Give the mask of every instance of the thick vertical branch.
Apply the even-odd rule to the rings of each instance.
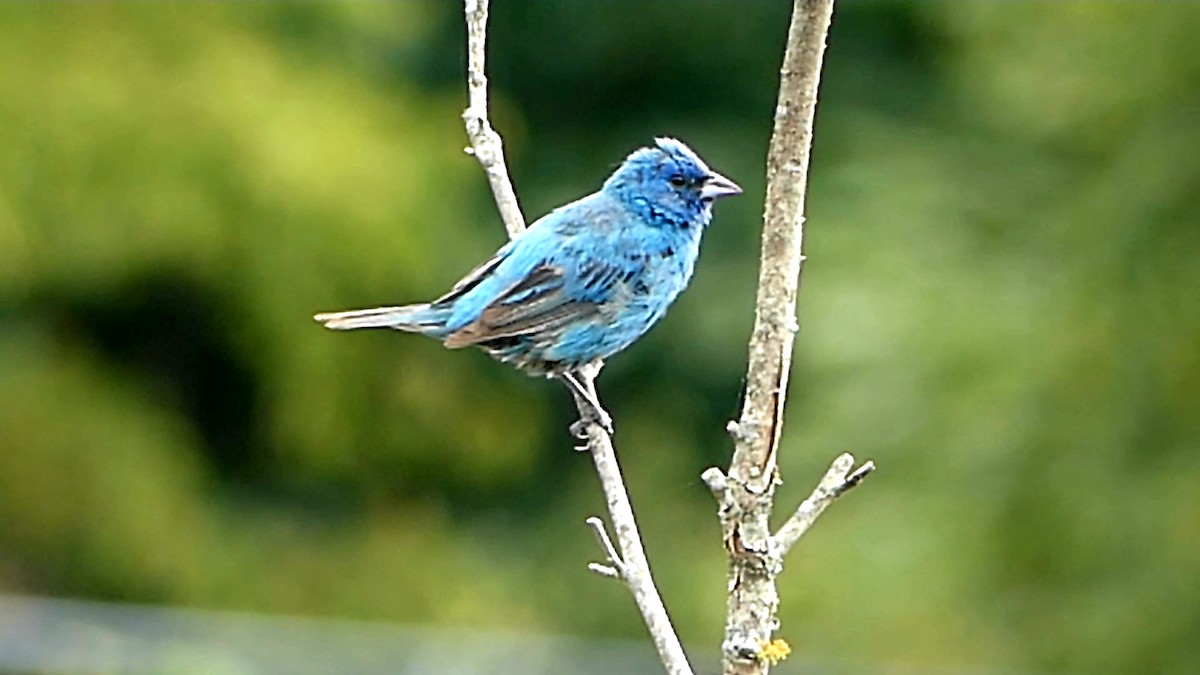
[[[814,493],[787,523],[781,537],[773,536],[770,525],[775,489],[778,482],[777,459],[794,339],[799,327],[796,317],[796,302],[803,260],[804,206],[817,92],[834,0],[794,0],[768,157],[760,274],[753,331],[750,341],[746,393],[739,421],[728,424],[736,448],[727,477],[714,467],[702,476],[718,500],[725,546],[729,556],[729,581],[725,637],[722,644],[723,672],[727,675],[756,675],[766,673],[774,662],[788,654],[786,643],[771,638],[778,626],[776,578],[782,570],[783,556],[831,500],[859,482],[874,466],[869,464],[850,475],[854,460],[848,454],[838,460]]]
[[[804,207],[818,85],[834,0],[796,0],[789,30],[767,163],[767,191],[764,212],[760,271],[755,322],[750,343],[746,393],[743,408],[734,434],[735,452],[730,475],[763,491],[773,479],[795,334],[798,329],[796,302],[803,259]]]
[[[617,545],[613,545],[601,520],[594,517],[587,521],[595,532],[607,559],[606,563],[593,563],[588,567],[601,575],[621,580],[632,594],[666,670],[671,675],[694,675],[651,575],[641,538],[609,433],[595,421],[585,424],[587,448],[593,459],[604,492],[608,512],[616,533]],[[488,119],[487,82],[485,73],[488,0],[465,0],[465,14],[468,36],[468,64],[467,73],[469,105],[462,115],[473,147],[467,150],[475,155],[486,173],[498,208],[511,239],[525,230],[525,222],[506,168],[500,135],[491,127]],[[591,386],[603,363],[597,363],[592,371],[579,373]],[[577,399],[582,419],[591,419],[586,413],[588,402]]]

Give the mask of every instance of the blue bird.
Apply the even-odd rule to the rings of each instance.
[[[558,378],[569,388],[581,410],[581,423],[597,422],[611,431],[611,419],[598,402],[593,380],[604,360],[628,347],[657,323],[690,281],[704,231],[711,221],[713,200],[742,192],[734,182],[710,169],[684,142],[658,137],[654,145],[633,151],[598,191],[546,214],[453,286],[447,294],[428,303],[319,314],[314,319],[331,329],[388,328],[419,333],[441,340],[448,349],[477,345],[499,361],[510,363],[529,374]],[[575,434],[582,434],[583,426],[572,426]]]

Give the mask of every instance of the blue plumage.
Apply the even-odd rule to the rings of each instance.
[[[528,373],[563,377],[625,349],[655,324],[690,281],[704,230],[710,222],[713,200],[742,192],[735,183],[709,169],[691,149],[676,139],[659,138],[654,146],[641,148],[630,155],[597,192],[548,213],[456,284],[452,290],[432,303],[323,314],[314,317],[330,329],[389,328],[420,333],[442,340],[448,349],[477,345],[499,360],[511,363]]]

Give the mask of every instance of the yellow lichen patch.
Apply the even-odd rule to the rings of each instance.
[[[788,643],[782,639],[778,639],[771,641],[762,643],[758,656],[759,658],[768,661],[772,666],[786,659],[791,654],[791,649]]]

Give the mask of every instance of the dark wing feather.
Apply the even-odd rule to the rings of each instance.
[[[444,343],[447,348],[463,347],[501,338],[538,334],[556,329],[596,314],[600,310],[597,302],[577,301],[567,297],[564,288],[564,269],[557,265],[546,263],[537,267],[521,281],[503,293],[482,312],[479,318],[448,336]]]
[[[451,302],[469,291],[476,286],[494,270],[507,256],[507,246],[492,257],[479,265],[456,283],[450,291],[435,300],[430,304],[435,305]]]

